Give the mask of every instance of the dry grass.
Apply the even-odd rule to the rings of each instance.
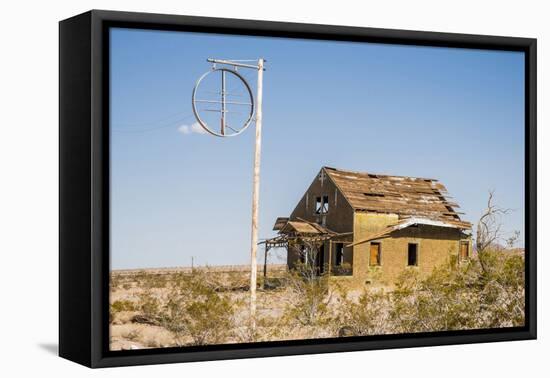
[[[259,288],[257,292],[257,326],[255,331],[250,327],[248,293],[249,274],[246,268],[236,267],[162,269],[112,272],[110,300],[110,346],[112,350],[153,348],[177,346],[254,342],[432,331],[508,327],[522,325],[524,321],[524,256],[494,252],[476,259],[465,265],[450,261],[449,265],[437,268],[426,279],[404,274],[393,291],[376,289],[365,289],[359,292],[350,292],[324,277],[304,280],[304,275],[296,271],[288,272],[284,266],[270,266],[268,290],[262,290],[263,277],[259,276]]]
[[[192,337],[177,334],[177,316],[167,316],[169,304],[176,303],[180,308],[185,306],[184,297],[174,298],[175,294],[191,285],[189,280],[198,276],[202,282],[201,288],[208,288],[212,291],[206,294],[227,300],[231,307],[230,314],[224,311],[223,315],[230,317],[231,328],[224,337],[223,343],[237,343],[252,339],[257,340],[258,336],[250,337],[248,329],[248,303],[249,271],[243,266],[212,267],[162,269],[113,271],[111,275],[110,308],[110,322],[111,350],[141,349],[194,344]],[[264,328],[271,328],[270,319],[280,318],[284,311],[284,288],[262,290],[263,279],[260,278],[257,298],[258,328],[265,335],[273,333]],[[270,282],[275,283],[287,274],[285,265],[272,265],[268,267]],[[203,311],[198,306],[195,311]],[[202,293],[194,292],[197,296]]]

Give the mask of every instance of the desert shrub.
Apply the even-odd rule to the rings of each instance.
[[[143,323],[155,324],[159,324],[162,318],[162,314],[161,310],[162,304],[159,298],[156,297],[150,290],[146,290],[139,295],[139,299],[137,307],[140,313],[140,322]]]
[[[194,345],[215,344],[224,342],[229,335],[233,325],[233,316],[234,308],[230,299],[218,293],[215,286],[209,285],[210,281],[205,279],[205,274],[200,272],[195,272],[184,276],[180,276],[177,285],[170,294],[162,312],[162,325],[174,334],[176,341],[179,345],[185,344],[187,337],[191,339],[190,343]]]
[[[133,280],[137,286],[145,290],[158,288],[162,288],[166,287],[169,278],[169,274],[163,274],[156,272],[139,271],[132,276]]]
[[[460,269],[455,269],[450,266],[436,268],[425,280],[419,280],[415,271],[409,270],[401,276],[392,297],[391,316],[395,323],[396,332],[422,332],[474,328],[475,323],[472,315],[477,307],[475,297],[465,286],[466,281],[464,271]]]
[[[479,269],[480,273],[479,300],[480,304],[479,309],[482,327],[500,327],[523,326],[525,315],[525,280],[524,257],[515,255],[509,256],[506,252],[492,251],[484,251],[479,258],[484,262]]]
[[[159,274],[149,274],[146,279],[143,286],[148,289],[161,288],[162,288],[166,287],[167,283],[167,275]]]
[[[228,332],[233,325],[231,319],[232,306],[229,300],[213,293],[210,293],[202,299],[192,301],[185,306],[187,317],[184,323],[195,345],[216,344],[222,342],[228,334]]]
[[[396,332],[416,332],[466,329],[507,327],[523,325],[525,300],[524,293],[524,265],[523,258],[519,256],[507,256],[505,252],[493,251],[484,251],[478,258],[459,265],[455,260],[446,265],[436,268],[427,278],[420,280],[414,271],[406,271],[398,281],[396,290],[392,294],[391,316]]]
[[[388,294],[383,291],[364,290],[357,299],[353,298],[349,298],[345,289],[343,289],[338,307],[337,317],[335,319],[338,325],[339,336],[362,336],[388,333],[392,331],[392,325],[389,318],[390,298]]]
[[[502,251],[486,251],[480,256],[459,265],[455,259],[451,259],[448,264],[435,268],[426,278],[421,278],[416,269],[407,269],[399,278],[394,291],[388,292],[365,290],[357,299],[342,289],[336,317],[332,320],[338,324],[340,336],[350,336],[395,333],[405,333],[520,326],[524,324],[525,295],[524,290],[524,262],[522,256],[508,254]]]
[[[134,311],[136,306],[135,306],[134,302],[127,300],[116,300],[118,301],[114,301],[111,305],[111,309],[115,314],[124,311]]]
[[[110,286],[111,288],[115,288],[119,287],[121,283],[121,279],[119,275],[111,273],[110,278]]]
[[[223,274],[219,275],[221,282],[218,282],[217,285],[221,291],[245,291],[249,289],[250,284],[249,280],[250,278],[248,272],[236,271],[230,271]],[[262,276],[258,276],[258,284],[262,285],[261,283]]]
[[[310,275],[306,270],[307,268],[298,263],[295,268],[286,275],[285,280],[286,293],[285,297],[287,302],[283,316],[284,320],[290,324],[295,323],[306,326],[320,325],[327,324],[330,319],[329,305],[332,295],[332,291],[329,285],[328,276],[324,275],[316,276]]]

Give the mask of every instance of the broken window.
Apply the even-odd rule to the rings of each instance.
[[[322,213],[324,214],[328,213],[329,209],[329,197],[326,195],[323,196]]]
[[[370,245],[370,263],[369,261],[370,266],[377,266],[381,265],[381,244],[378,242],[372,242]]]
[[[460,245],[460,258],[461,260],[465,260],[468,259],[469,255],[469,242],[465,241],[467,242],[461,242]]]
[[[335,246],[335,266],[342,266],[342,265],[344,262],[344,244],[342,243],[336,243]]]
[[[328,195],[324,195],[321,197],[316,197],[315,214],[327,214],[329,209],[329,199]]]
[[[320,197],[316,197],[315,210],[315,214],[320,214],[322,209],[322,198]]]
[[[418,264],[418,244],[413,243],[409,243],[408,246],[408,266],[417,266]]]

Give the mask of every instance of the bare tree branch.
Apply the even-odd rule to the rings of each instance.
[[[498,242],[502,237],[502,228],[501,217],[511,212],[511,209],[505,208],[501,208],[494,204],[494,191],[491,190],[488,197],[486,209],[480,218],[478,222],[476,233],[476,249],[480,258],[479,259],[482,270],[486,273],[487,271],[487,267],[485,263],[484,252],[490,248],[496,246]]]

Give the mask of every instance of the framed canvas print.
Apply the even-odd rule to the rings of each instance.
[[[88,366],[99,367],[529,339],[536,338],[536,39],[454,34],[103,11],[91,11],[60,22],[60,356]]]

